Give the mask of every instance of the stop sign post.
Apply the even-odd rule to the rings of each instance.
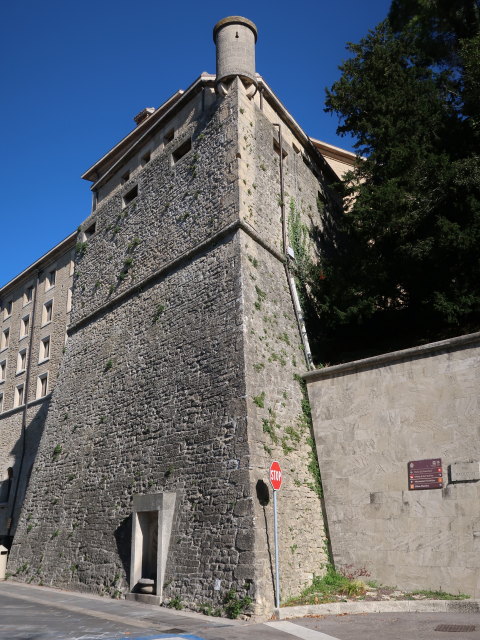
[[[280,588],[279,565],[278,534],[277,505],[277,491],[281,488],[282,482],[282,470],[278,461],[273,461],[270,467],[269,476],[270,474],[270,482],[273,488],[274,525],[274,535],[275,557],[276,588],[275,599],[276,597],[276,608],[280,609]]]
[[[273,461],[270,467],[270,481],[272,486],[275,491],[279,490],[281,488],[282,480],[282,471],[280,465],[277,461]]]

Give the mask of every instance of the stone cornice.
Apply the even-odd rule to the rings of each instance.
[[[323,368],[308,372],[302,376],[307,383],[340,375],[355,373],[363,370],[380,366],[386,366],[399,361],[431,356],[438,352],[452,350],[468,346],[476,343],[480,343],[480,332],[473,333],[451,338],[445,340],[397,351],[381,354],[360,360],[353,361]]]

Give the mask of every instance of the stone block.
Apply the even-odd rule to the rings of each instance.
[[[475,481],[480,480],[480,461],[474,461],[472,462],[462,462],[452,463],[450,466],[451,481],[455,483]]]
[[[236,537],[235,548],[241,551],[248,551],[254,548],[255,537],[253,532],[239,532]]]

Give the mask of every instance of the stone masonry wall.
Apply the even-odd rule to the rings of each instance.
[[[321,574],[327,561],[325,550],[325,536],[320,501],[315,489],[315,481],[310,469],[314,453],[308,421],[304,408],[300,376],[305,368],[305,358],[284,265],[280,258],[243,232],[241,236],[249,442],[251,451],[252,483],[262,480],[269,486],[268,470],[272,460],[279,460],[284,473],[282,488],[278,496],[281,581],[281,600],[297,594],[311,581],[314,574]],[[282,253],[282,227],[280,201],[279,155],[274,148],[274,141],[278,136],[278,129],[273,127],[272,118],[241,93],[239,103],[239,180],[241,217],[274,251]],[[284,179],[287,216],[290,212],[290,201],[298,212],[307,235],[321,221],[316,204],[317,192],[324,187],[289,143],[294,139],[290,130],[282,123],[285,151],[289,154],[284,160]],[[272,574],[273,557],[273,505],[262,506],[257,499],[255,506],[257,549],[256,567],[258,589],[266,610],[274,598]]]
[[[129,565],[132,495],[165,491],[177,491],[178,505],[168,564],[166,597],[176,595],[189,604],[214,598],[213,579],[220,579],[227,588],[238,583],[234,574],[243,563],[236,548],[236,538],[253,527],[248,503],[248,453],[245,422],[242,341],[239,319],[238,241],[229,241],[186,265],[71,335],[53,403],[8,568],[20,579],[114,595],[126,591]],[[243,566],[241,589],[247,577],[253,578],[253,567]],[[165,308],[157,319],[158,304]]]
[[[170,147],[155,156],[138,177],[139,197],[122,210],[121,193],[113,192],[82,227],[87,230],[95,219],[95,233],[79,249],[70,337],[41,448],[8,567],[18,579],[118,595],[128,589],[132,495],[175,490],[178,497],[164,592],[166,598],[175,596],[192,605],[204,602],[220,603],[229,588],[254,595],[252,559],[244,551],[252,551],[252,505],[249,482],[240,279],[240,252],[238,236],[227,235],[171,267],[167,265],[223,228],[237,214],[237,185],[230,173],[235,167],[236,91],[234,86],[229,97],[177,129],[171,148],[193,134],[193,149],[172,167]],[[217,578],[222,586],[219,592],[212,589]],[[146,277],[151,279],[139,288],[134,286]]]
[[[101,203],[92,216],[81,226],[86,230],[96,220],[96,233],[81,246],[77,261],[72,324],[113,300],[134,285],[209,238],[238,217],[235,175],[235,149],[230,142],[236,137],[235,98],[233,94],[229,99],[217,103],[202,112],[200,95],[190,102],[183,124],[175,120],[175,138],[152,154],[152,160]],[[190,138],[192,139],[192,149],[173,165],[172,153]],[[136,185],[139,196],[124,208],[121,198]],[[164,128],[171,128],[168,122]]]
[[[106,196],[80,230],[73,302],[71,334],[9,565],[16,578],[118,596],[128,589],[132,496],[174,490],[178,497],[164,592],[166,599],[176,596],[193,607],[206,602],[218,607],[228,590],[253,597],[256,613],[270,612],[273,604],[272,506],[261,506],[255,494],[258,480],[266,481],[271,458],[280,459],[286,474],[279,501],[283,599],[300,591],[325,564],[324,535],[320,504],[310,469],[314,455],[298,376],[306,366],[282,259],[277,153],[273,150],[273,124],[246,95],[241,81],[233,81],[228,94],[203,110],[201,96],[192,100],[184,125],[176,121],[174,140],[152,154],[151,161]],[[317,220],[316,194],[324,186],[290,146],[285,185],[307,229]],[[192,149],[174,165],[172,151],[192,136]],[[137,183],[139,196],[124,208],[121,197]],[[95,221],[95,232],[85,240],[83,234]],[[245,230],[235,228],[241,220]]]
[[[480,400],[480,334],[473,334],[442,342],[329,368],[310,374],[308,390],[313,412],[315,435],[325,493],[327,515],[336,566],[353,565],[355,569],[366,568],[378,582],[406,589],[441,589],[454,594],[459,592],[480,598]],[[409,490],[407,465],[410,461],[441,457],[444,471],[443,489]],[[455,476],[454,468],[457,463],[467,463],[468,474],[462,481]]]

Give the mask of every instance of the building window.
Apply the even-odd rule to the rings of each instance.
[[[30,317],[29,315],[23,317],[21,321],[20,332],[20,339],[24,338],[24,337],[28,336],[29,333]]]
[[[0,362],[0,382],[4,382],[6,378],[6,360]]]
[[[24,384],[23,384],[16,386],[15,392],[14,403],[14,407],[18,407],[24,404]]]
[[[5,319],[11,316],[12,310],[12,306],[13,302],[14,301],[10,300],[6,302],[3,309],[3,315],[4,319]]]
[[[52,321],[53,309],[53,300],[50,300],[44,304],[43,310],[42,325],[44,325]]]
[[[37,384],[37,392],[36,397],[39,398],[46,396],[48,392],[48,373],[46,373],[39,376],[38,375]]]
[[[1,338],[1,342],[0,347],[1,350],[8,348],[9,344],[10,331],[8,328],[3,331]]]
[[[123,207],[125,207],[138,197],[138,185],[135,185],[132,189],[125,194],[123,198]]]
[[[175,164],[191,150],[192,146],[191,138],[186,139],[178,148],[173,151],[172,156],[173,164]]]
[[[70,259],[69,266],[69,275],[72,276],[73,276],[74,272],[75,264],[73,257]]]
[[[165,133],[164,138],[164,143],[167,144],[173,140],[174,138],[175,131],[174,128],[172,128]]]
[[[142,166],[144,166],[151,161],[151,152],[149,151],[143,155],[141,161]]]
[[[33,285],[29,285],[24,292],[23,301],[23,306],[27,305],[28,304],[32,301],[33,297],[33,292],[34,288]]]
[[[48,273],[45,280],[45,290],[51,289],[55,284],[56,278],[56,270],[52,270],[48,272]]]
[[[274,138],[273,139],[273,147],[278,156],[280,156],[280,145],[278,141]],[[284,147],[282,145],[282,159],[285,159],[288,154]]]
[[[50,336],[46,336],[48,337],[43,338],[40,343],[40,348],[39,361],[41,362],[50,358]]]
[[[130,178],[130,172],[128,169],[128,171],[124,173],[121,177],[122,184],[125,184]]]
[[[87,240],[91,238],[95,233],[96,229],[96,224],[94,221],[85,231],[85,239]]]
[[[27,351],[28,350],[24,349],[18,353],[17,360],[17,372],[15,373],[19,374],[24,372],[26,368],[27,356]]]
[[[69,288],[67,292],[67,306],[66,310],[68,314],[71,311],[72,307],[72,288]]]

